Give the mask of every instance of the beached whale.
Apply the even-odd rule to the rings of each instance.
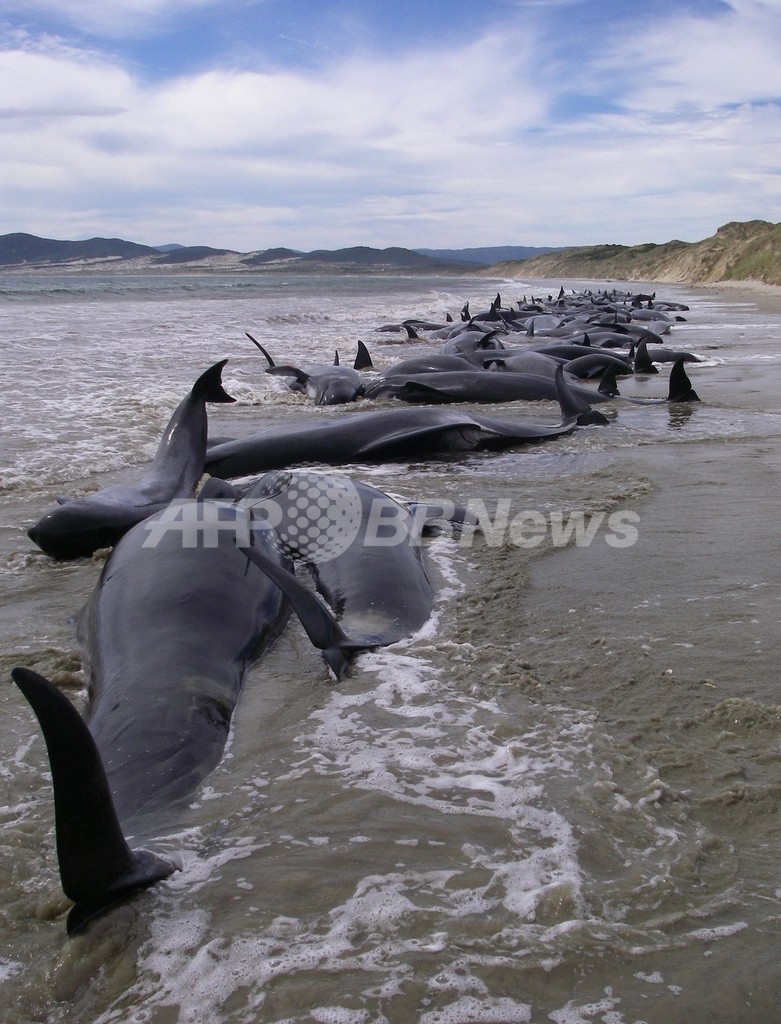
[[[362,341],[358,341],[358,350],[352,367],[341,365],[337,351],[332,364],[323,364],[302,368],[290,364],[278,365],[263,346],[249,333],[245,332],[266,358],[269,364],[266,370],[268,374],[290,378],[288,386],[290,390],[305,394],[317,404],[326,406],[349,403],[355,401],[363,394],[365,382],[357,370],[373,368],[370,353]]]
[[[246,437],[223,442],[208,449],[205,462],[206,471],[214,476],[230,479],[274,469],[313,463],[340,465],[356,461],[392,461],[426,454],[503,448],[555,438],[571,432],[579,425],[607,422],[604,416],[574,395],[563,381],[563,373],[559,369],[556,379],[561,420],[552,424],[438,408],[409,408],[355,413],[331,420],[308,420],[293,425],[271,427]]]
[[[191,497],[202,475],[207,439],[206,402],[225,403],[235,401],[222,388],[221,373],[227,359],[213,365],[198,378],[190,392],[178,405],[166,427],[151,465],[138,484],[106,487],[84,498],[66,500],[43,516],[28,530],[28,536],[45,553],[57,559],[68,560],[90,555],[100,548],[114,545],[127,530],[165,506],[174,498]]]
[[[114,905],[174,872],[177,864],[146,849],[131,849],[127,837],[145,843],[162,831],[222,757],[232,717],[245,674],[278,636],[292,607],[337,677],[342,674],[353,654],[376,644],[347,637],[331,611],[293,576],[276,533],[266,528],[254,531],[251,510],[232,502],[209,500],[176,503],[129,530],[113,550],[78,625],[89,673],[87,713],[83,719],[69,699],[43,677],[25,668],[14,668],[12,675],[37,715],[49,752],[54,793],[58,860],[64,893],[74,901],[66,926],[70,935]]]
[[[472,369],[389,376],[365,389],[365,398],[391,397],[409,403],[447,403],[464,402],[484,404],[525,401],[557,400],[559,388],[564,386],[574,398],[588,404],[596,404],[606,400],[603,395],[563,379],[563,383],[556,382],[557,367],[553,377],[521,372],[496,373]]]
[[[642,340],[636,347],[634,359],[634,369],[636,373],[658,373],[655,363],[676,362],[680,360],[684,362],[701,362],[700,358],[693,353],[686,351],[674,350],[664,346],[648,348],[646,340]]]

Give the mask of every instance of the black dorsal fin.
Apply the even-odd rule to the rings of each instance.
[[[133,892],[148,887],[177,870],[174,864],[146,851],[131,851],[122,832],[101,758],[88,727],[70,700],[48,680],[29,669],[18,667],[12,670],[12,678],[32,707],[43,733],[49,757],[54,795],[57,852],[62,886],[66,896],[75,903],[68,916],[67,928],[69,935],[80,929],[91,919],[130,896]]]
[[[634,360],[634,369],[635,373],[650,374],[654,374],[659,372],[657,367],[653,363],[647,350],[647,342],[643,338],[636,346]]]
[[[222,385],[221,373],[228,360],[224,359],[210,367],[196,381],[192,388],[191,394],[195,398],[202,399],[207,402],[220,403],[231,403],[236,400],[226,393]]]
[[[699,397],[692,387],[691,382],[686,372],[684,364],[685,360],[682,358],[675,361],[670,372],[668,402],[685,402],[700,401]]]
[[[604,395],[615,397],[620,394],[616,378],[616,365],[612,363],[608,363],[605,367],[601,375],[598,387],[598,392]]]
[[[373,362],[367,346],[359,339],[357,353],[353,366],[354,370],[373,369]]]
[[[603,424],[607,422],[606,417],[601,413],[592,409],[589,402],[571,390],[567,383],[562,363],[556,367],[554,378],[557,394],[560,406],[562,422],[570,422],[574,419],[579,425],[594,424]]]

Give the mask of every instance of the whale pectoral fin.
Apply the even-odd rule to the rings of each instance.
[[[444,532],[444,524],[448,525],[450,529],[459,528],[474,532],[480,528],[480,521],[478,516],[465,505],[457,505],[450,503],[435,504],[423,502],[408,502],[407,507],[420,525],[421,533],[425,535],[436,535]]]
[[[230,483],[218,477],[212,476],[208,476],[201,486],[197,496],[197,501],[218,500],[238,501],[241,496],[241,491]]]
[[[59,495],[54,499],[58,505],[65,505],[75,500],[75,499],[69,496],[65,495]]]
[[[257,347],[267,360],[269,367],[274,367],[275,363],[273,359],[267,351],[249,332],[245,332],[246,337]]]
[[[685,360],[681,357],[673,365],[670,373],[668,397],[668,402],[687,402],[700,401],[699,397],[692,387],[691,382],[686,372],[684,364]]]
[[[266,368],[265,372],[272,375],[294,377],[299,384],[306,385],[310,379],[310,375],[301,369],[290,365],[275,365]]]
[[[458,397],[453,395],[445,389],[436,387],[421,381],[407,381],[393,390],[396,396],[408,400],[423,400],[431,402],[449,403],[459,401]]]
[[[411,449],[413,445],[424,444],[432,439],[445,437],[456,432],[473,431],[473,443],[468,443],[464,434],[464,443],[458,448],[471,449],[477,446],[480,430],[479,424],[466,415],[443,423],[433,421],[429,424],[409,427],[402,423],[378,437],[362,443],[354,456],[374,457],[400,445]]]
[[[350,656],[371,649],[374,645],[351,640],[346,636],[331,610],[324,605],[317,596],[297,580],[295,576],[278,564],[257,547],[251,546],[239,549],[266,575],[279,587],[288,599],[313,645],[322,651],[324,658],[338,679],[342,678],[348,667]]]
[[[87,922],[142,889],[146,888],[177,870],[173,863],[147,851],[131,851],[122,832],[100,755],[87,725],[69,699],[47,679],[28,669],[17,667],[12,670],[12,678],[32,707],[44,735],[50,762],[54,797],[57,852],[62,886],[66,896],[75,902],[66,922],[69,935],[86,926]]]

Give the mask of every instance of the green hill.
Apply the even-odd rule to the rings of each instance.
[[[759,220],[744,222],[731,222],[719,228],[715,235],[693,244],[675,240],[666,243],[629,246],[607,244],[570,248],[524,260],[499,263],[489,268],[492,275],[522,278],[560,278],[654,281],[695,285],[734,281],[753,281],[781,287],[781,225]]]

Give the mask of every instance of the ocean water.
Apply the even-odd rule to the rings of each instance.
[[[487,306],[499,288],[506,303],[562,284],[461,278],[300,278],[174,274],[164,276],[0,275],[3,413],[0,488],[0,702],[0,878],[2,882],[0,961],[4,1020],[119,1024],[303,1024],[554,1022],[558,1024],[767,1024],[778,1019],[781,874],[781,708],[779,699],[781,402],[781,303],[761,295],[659,287],[659,295],[690,304],[668,341],[704,358],[688,370],[702,403],[684,407],[614,401],[609,424],[528,448],[345,467],[346,473],[409,499],[483,502],[492,526],[482,536],[440,536],[425,544],[437,596],[432,620],[411,639],[358,659],[349,677],[335,686],[300,628],[293,624],[246,680],[225,759],[159,842],[183,869],[68,940],[54,846],[50,776],[37,724],[8,673],[25,664],[54,679],[82,706],[85,681],[72,621],[98,580],[100,557],[59,565],[36,550],[24,531],[55,499],[140,476],[173,409],[207,365],[228,357],[223,381],[238,403],[210,408],[210,431],[228,437],[306,417],[359,415],[363,408],[317,409],[268,375],[245,330],[285,362],[349,361],[363,339],[379,369],[437,343],[408,344],[375,328],[411,316],[434,319]],[[664,397],[668,369],[657,377],[620,384],[627,396]],[[546,403],[518,403],[497,411],[553,422],[557,411]]]

